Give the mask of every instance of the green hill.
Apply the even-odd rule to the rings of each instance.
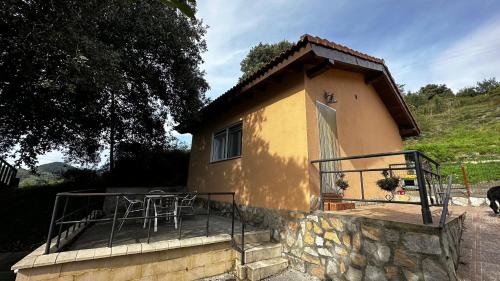
[[[32,186],[47,185],[55,184],[63,182],[63,175],[68,169],[76,169],[70,165],[60,162],[53,162],[38,166],[36,170],[37,173],[35,174],[28,170],[22,168],[18,169],[17,177],[21,178],[19,186],[22,187]]]
[[[427,85],[415,93],[406,93],[405,98],[421,129],[422,133],[419,137],[406,139],[404,143],[406,149],[414,149],[419,150],[440,161],[451,163],[444,166],[444,170],[456,174],[460,174],[458,163],[466,163],[469,172],[475,174],[471,181],[476,182],[487,180],[500,180],[500,84],[493,79],[478,83],[478,86],[466,88],[454,94],[444,85]],[[489,82],[493,84],[482,88],[479,84]]]

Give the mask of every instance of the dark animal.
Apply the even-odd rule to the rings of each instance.
[[[490,188],[487,193],[487,197],[490,201],[490,206],[493,210],[495,214],[499,214],[499,206],[498,208],[497,202],[500,203],[500,186],[497,186]]]

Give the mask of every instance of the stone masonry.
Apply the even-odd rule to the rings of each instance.
[[[450,222],[442,229],[435,226],[428,226],[374,219],[337,213],[316,211],[311,213],[257,208],[240,206],[248,222],[271,229],[273,239],[283,244],[283,255],[287,257],[292,268],[315,276],[324,280],[427,280],[457,280],[456,271],[458,267],[460,243],[465,215],[461,215]],[[230,205],[218,202],[212,205],[215,209],[228,211]]]

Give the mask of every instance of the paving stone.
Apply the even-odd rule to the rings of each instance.
[[[314,233],[318,235],[324,234],[323,233],[323,231],[319,225],[315,224],[314,223],[313,229]]]
[[[321,227],[324,229],[329,229],[330,227],[330,225],[326,219],[322,218],[320,218]]]
[[[334,217],[329,219],[331,225],[332,225],[335,230],[340,231],[344,231],[344,225],[342,221],[338,218],[336,217]]]
[[[338,236],[335,232],[331,231],[327,232],[326,232],[324,236],[325,239],[330,240],[334,242],[339,245],[342,244]]]
[[[346,279],[350,281],[361,281],[363,276],[362,272],[359,270],[351,266],[349,266],[346,276]]]
[[[327,261],[326,268],[326,272],[328,276],[332,279],[334,279],[334,278],[338,272],[339,271],[338,264],[335,260],[331,259]]]
[[[313,248],[309,247],[305,247],[304,250],[304,252],[308,254],[313,256],[318,257],[318,252]]]
[[[382,281],[387,280],[385,273],[382,269],[374,266],[368,265],[366,268],[364,280],[369,281]]]
[[[335,253],[336,253],[341,256],[346,256],[348,255],[348,251],[344,248],[339,246],[335,246]]]
[[[390,280],[396,278],[398,274],[398,267],[394,266],[385,266],[384,268],[386,275],[386,277]]]
[[[318,248],[318,254],[322,256],[333,257],[333,255],[328,249],[324,248]]]
[[[304,242],[309,245],[313,245],[315,244],[315,240],[312,234],[310,233],[312,232],[307,231],[304,236]]]
[[[305,253],[303,254],[302,255],[302,259],[307,262],[319,265],[320,263],[321,265],[320,259],[317,257],[309,255]]]
[[[358,266],[359,268],[363,268],[366,264],[366,257],[360,254],[353,252],[350,254],[350,258],[351,264]]]
[[[401,249],[397,249],[395,252],[394,259],[394,264],[408,268],[414,271],[417,269],[418,262],[417,258]]]
[[[315,242],[316,246],[320,247],[324,245],[324,239],[322,237],[318,236],[316,236]]]
[[[340,274],[344,274],[346,272],[347,268],[347,267],[343,260],[342,259],[339,263],[339,272]]]
[[[349,234],[348,233],[344,233],[342,236],[342,241],[346,247],[347,246],[349,249],[351,246],[351,238]]]
[[[433,235],[411,232],[409,232],[404,235],[403,239],[403,243],[408,250],[414,252],[428,254],[433,254],[437,255],[441,254],[441,247],[438,235]]]
[[[403,272],[405,277],[407,281],[418,281],[419,279],[418,275],[417,274],[406,269],[403,269]]]
[[[361,227],[362,235],[372,240],[378,241],[381,239],[382,233],[381,229],[372,226],[362,225]]]
[[[359,232],[354,234],[353,233],[352,243],[353,249],[357,251],[359,251],[361,248],[361,236]]]
[[[448,274],[442,269],[442,265],[432,259],[428,258],[427,258],[423,260],[422,265],[423,272],[425,281],[437,281],[448,280]]]

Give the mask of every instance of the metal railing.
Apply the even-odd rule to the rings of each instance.
[[[2,159],[0,159],[0,187],[13,187],[17,186],[18,182],[16,179],[17,171],[17,169]]]
[[[221,211],[216,214],[219,215],[230,214],[232,219],[230,235],[234,238],[235,210],[237,207],[235,201],[235,192],[229,192],[192,193],[186,192],[152,193],[106,193],[80,192],[68,192],[58,193],[56,196],[48,233],[47,240],[44,253],[59,252],[63,247],[60,242],[62,237],[66,238],[82,225],[86,226],[91,223],[102,222],[112,222],[109,234],[108,247],[112,247],[115,235],[116,223],[121,221],[132,220],[144,220],[148,223],[147,238],[147,243],[150,243],[151,233],[151,220],[157,218],[176,218],[178,221],[178,238],[182,240],[182,221],[183,217],[194,216],[206,216],[206,232],[205,234],[208,238],[210,231],[210,216],[213,215],[211,211],[211,201],[214,196],[231,196],[233,207],[231,211]],[[206,213],[182,213],[182,208],[178,208],[178,212],[176,215],[164,214],[152,215],[144,212],[142,216],[124,217],[118,212],[120,200],[123,196],[133,197],[140,196],[144,197],[148,195],[173,195],[179,197],[189,195],[195,195],[199,197],[207,197]],[[104,203],[105,197],[110,197],[114,198],[114,205],[112,217],[102,217]],[[244,238],[244,224],[242,224],[242,241]],[[69,207],[70,200],[78,202],[73,202],[71,210]]]
[[[324,193],[326,193],[325,180],[325,176],[332,174],[336,175],[358,173],[360,184],[360,198],[341,198],[345,201],[406,204],[421,205],[422,218],[424,224],[432,224],[432,216],[430,210],[430,206],[443,206],[449,202],[443,199],[447,198],[443,189],[439,163],[419,151],[412,150],[396,152],[380,153],[314,160],[310,162],[313,164],[319,164],[320,184],[320,199],[321,209],[324,210]],[[390,196],[385,199],[367,199],[365,195],[365,181],[364,176],[369,172],[380,172],[392,175],[400,171],[406,171],[414,175],[417,183],[420,202],[395,200]],[[338,168],[330,171],[327,167],[342,167],[342,161],[350,161],[353,163],[357,160],[364,160],[387,157],[399,156],[404,157],[406,165],[402,166],[398,160],[398,164],[394,164],[382,167],[375,167],[355,169],[346,169]],[[327,165],[325,164],[336,162],[337,165]]]
[[[439,225],[441,228],[444,227],[446,221],[446,217],[447,217],[449,213],[448,210],[448,205],[449,201],[451,198],[451,190],[453,178],[454,177],[450,175],[448,178],[448,184],[447,189],[444,195],[444,199],[442,212],[441,213]]]
[[[241,225],[241,239],[239,247],[236,242],[237,241],[233,241],[236,243],[234,245],[236,249],[241,255],[241,260],[240,260],[242,267],[245,263],[245,250],[244,246],[245,242],[244,238],[246,223],[245,219],[242,215],[241,212],[235,202],[233,200],[233,214],[235,209],[240,219]]]

